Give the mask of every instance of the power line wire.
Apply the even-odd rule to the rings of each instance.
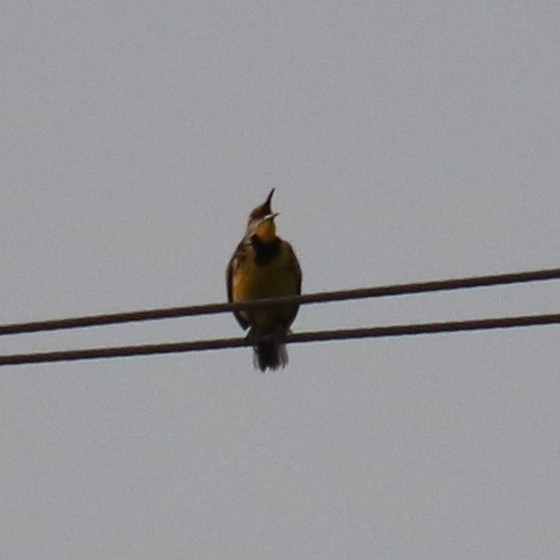
[[[539,315],[507,317],[460,321],[442,322],[362,328],[317,331],[289,334],[286,338],[286,343],[323,342],[328,341],[367,338],[376,338],[483,330],[513,328],[560,324],[560,313]],[[117,347],[111,347],[24,354],[0,355],[0,366],[110,358],[176,353],[244,347],[252,345],[244,338],[223,338],[206,340]]]
[[[431,281],[409,283],[315,293],[298,296],[266,299],[235,303],[215,303],[199,305],[103,314],[78,317],[0,325],[0,335],[7,335],[88,327],[115,324],[176,318],[190,316],[215,314],[240,310],[262,305],[306,304],[403,295],[502,285],[560,279],[560,268],[541,270]]]

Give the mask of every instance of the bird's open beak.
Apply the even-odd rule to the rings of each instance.
[[[265,222],[274,220],[279,214],[278,212],[276,212],[268,214],[259,220],[259,223],[263,223]]]
[[[270,213],[272,212],[271,207],[271,202],[274,192],[275,192],[275,188],[273,188],[270,192],[266,200],[263,205],[263,208],[268,212],[266,213]]]

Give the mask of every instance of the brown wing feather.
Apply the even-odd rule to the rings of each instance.
[[[302,281],[302,271],[298,260],[292,247],[289,243],[284,241],[291,255],[292,260],[294,264],[294,270],[296,275],[297,291],[297,295],[301,295]],[[299,305],[296,305],[293,310],[293,313],[289,317],[287,323],[288,328],[292,324],[296,317],[299,310]]]
[[[293,256],[296,271],[297,279],[298,290],[297,291],[298,295],[301,295],[302,291],[302,272],[301,267],[297,258],[290,244],[290,249]]]
[[[228,302],[233,302],[233,276],[235,264],[238,255],[243,249],[243,241],[239,243],[229,262],[226,270],[226,274],[227,292]],[[249,327],[249,323],[243,318],[239,311],[233,311],[234,316],[240,325],[243,329],[247,329]]]

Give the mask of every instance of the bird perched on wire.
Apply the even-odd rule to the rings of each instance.
[[[245,236],[236,249],[228,265],[226,274],[227,282],[228,301],[233,302],[297,295],[301,294],[302,273],[297,258],[290,244],[276,235],[275,219],[278,214],[271,211],[271,200],[275,189],[272,189],[265,202],[253,210],[249,216]],[[264,372],[268,368],[275,370],[286,365],[288,361],[284,338],[296,316],[299,308],[298,304],[259,306],[233,312],[242,329],[250,328],[247,338],[251,341],[254,351],[254,366]]]

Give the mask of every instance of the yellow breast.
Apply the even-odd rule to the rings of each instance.
[[[232,301],[243,301],[256,299],[296,295],[300,293],[301,277],[298,263],[291,247],[287,242],[283,241],[278,255],[269,263],[262,265],[257,264],[254,248],[249,244],[244,246],[242,255],[236,261],[232,278]],[[262,307],[241,311],[242,316],[249,324],[264,332],[274,330],[280,326],[288,328],[295,317],[297,310],[297,306],[284,306]]]

